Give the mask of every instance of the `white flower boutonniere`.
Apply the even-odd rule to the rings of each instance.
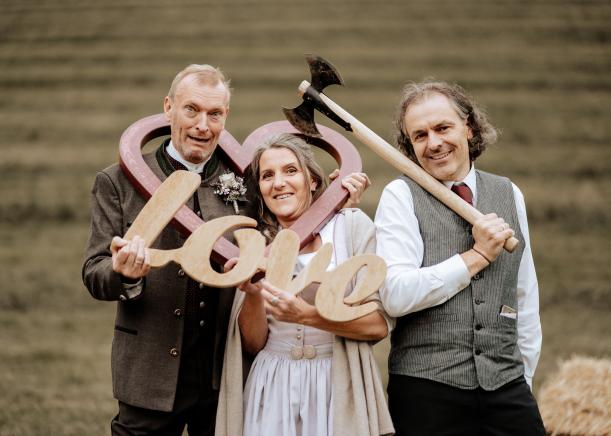
[[[227,203],[232,202],[236,214],[239,214],[238,201],[246,201],[245,195],[247,191],[242,178],[237,176],[232,172],[228,172],[219,176],[219,181],[211,185],[215,188],[213,192],[222,197],[226,204]]]

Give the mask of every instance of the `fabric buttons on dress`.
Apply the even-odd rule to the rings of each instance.
[[[316,349],[313,345],[305,345],[303,348],[303,357],[307,359],[312,359],[317,356],[315,355],[317,354]]]
[[[301,347],[293,347],[290,352],[292,360],[299,360],[303,358],[304,352],[303,348]]]

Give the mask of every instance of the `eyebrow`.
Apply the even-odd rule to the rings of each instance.
[[[454,123],[453,121],[444,119],[434,124],[433,127],[434,128],[438,127],[445,124],[454,125],[455,125],[455,121]],[[409,136],[415,135],[414,134],[422,132],[427,132],[425,131],[429,129],[418,129],[410,133],[409,131]]]

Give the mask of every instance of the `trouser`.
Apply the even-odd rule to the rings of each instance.
[[[396,436],[408,435],[412,436],[479,435],[483,436],[494,435],[545,436],[545,431],[536,401],[523,377],[516,379],[493,391],[486,391],[479,387],[473,390],[467,390],[420,378],[389,374],[388,395],[390,413],[396,430]]]
[[[203,396],[194,402],[177,401],[173,411],[165,412],[139,408],[119,401],[119,412],[111,422],[111,432],[113,436],[181,436],[186,425],[189,436],[213,436],[214,432],[218,397],[218,390],[209,396]]]
[[[113,436],[181,436],[186,425],[189,436],[213,436],[214,432],[218,399],[218,391],[212,388],[212,366],[211,359],[206,356],[210,355],[210,345],[203,336],[186,329],[183,341],[183,356],[181,360],[174,404],[172,412],[164,412],[136,407],[119,401],[119,412],[111,424],[111,431]]]

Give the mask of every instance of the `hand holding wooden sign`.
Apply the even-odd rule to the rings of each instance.
[[[257,270],[266,272],[267,280],[274,285],[296,295],[311,283],[321,283],[314,302],[321,316],[332,321],[349,321],[363,316],[376,310],[377,305],[373,303],[359,304],[376,291],[382,284],[386,274],[386,266],[383,260],[377,256],[370,254],[353,257],[332,271],[326,271],[332,252],[332,244],[323,244],[307,267],[293,280],[293,269],[299,250],[299,236],[293,230],[283,229],[275,238],[268,257],[264,257],[265,249],[265,239],[255,228],[256,220],[241,216],[227,216],[204,223],[191,234],[182,247],[174,250],[163,250],[149,249],[152,267],[162,267],[170,261],[178,262],[187,274],[195,280],[213,287],[226,287],[235,286],[250,279]],[[179,208],[187,202],[199,182],[187,171],[176,171],[157,189],[125,235],[126,240],[138,234],[144,238],[147,248],[151,245]],[[251,227],[234,231],[240,253],[237,263],[230,271],[222,273],[215,271],[210,263],[210,258],[215,242],[226,232],[241,227]],[[358,271],[366,266],[364,277],[348,297],[344,298],[346,288]]]

